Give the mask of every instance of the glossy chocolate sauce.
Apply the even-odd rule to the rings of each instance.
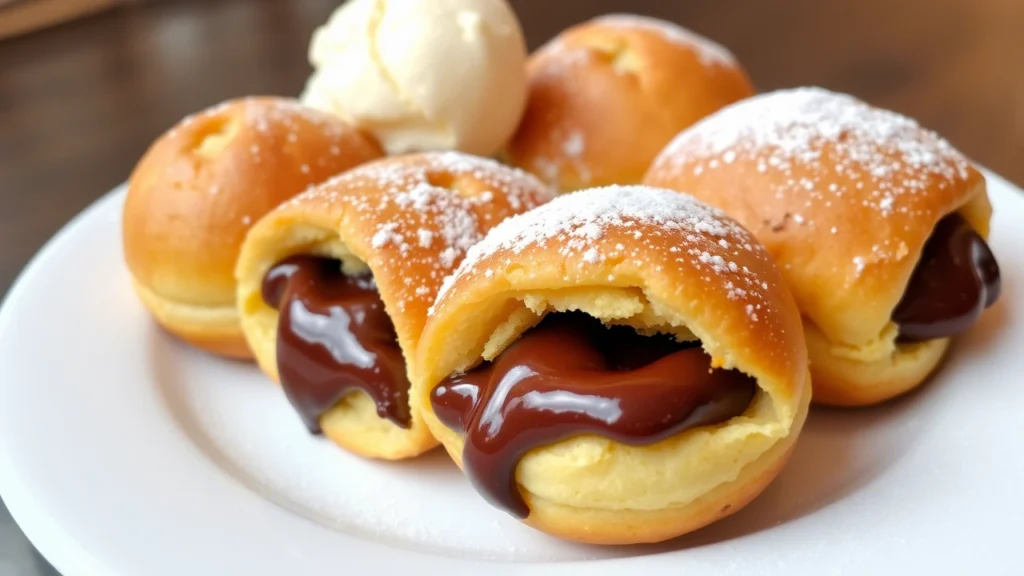
[[[940,220],[926,244],[903,297],[891,317],[899,327],[899,341],[910,342],[950,337],[965,331],[976,322],[985,308],[992,305],[999,297],[1001,286],[999,267],[985,240],[958,214],[951,214]]]
[[[281,383],[287,397],[311,432],[321,433],[319,419],[348,393],[354,390],[363,390],[376,403],[378,415],[408,429],[411,421],[405,361],[393,326],[371,276],[347,276],[342,272],[340,262],[333,259],[298,255],[280,262],[267,273],[262,283],[262,294],[266,303],[280,311],[277,338],[277,362]]]
[[[733,370],[710,370],[710,359],[696,343],[680,343],[669,337],[644,337],[627,327],[606,328],[597,320],[579,313],[551,314],[493,360],[465,374],[452,376],[432,390],[431,401],[435,414],[447,426],[465,435],[463,466],[476,489],[494,505],[518,517],[525,518],[530,512],[518,489],[514,474],[518,463],[529,450],[580,435],[593,434],[631,445],[649,445],[695,427],[720,423],[745,412],[756,391],[755,379]]]

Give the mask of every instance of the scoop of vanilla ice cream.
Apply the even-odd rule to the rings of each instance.
[[[313,34],[309,58],[315,69],[301,98],[309,106],[331,112],[375,134],[390,154],[430,150],[453,149],[484,156],[495,154],[513,134],[523,114],[527,96],[526,49],[521,27],[511,7],[503,0],[350,0],[336,10],[327,23]]]

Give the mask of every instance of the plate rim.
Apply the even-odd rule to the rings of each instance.
[[[79,542],[54,520],[49,512],[36,502],[31,489],[19,479],[9,453],[8,441],[0,434],[0,497],[15,523],[39,554],[63,575],[84,574],[100,576],[120,576],[84,549]],[[4,340],[11,314],[8,310],[12,302],[16,302],[32,278],[75,227],[103,208],[108,202],[117,202],[127,191],[128,182],[124,181],[90,203],[66,222],[39,249],[18,274],[0,304],[0,346]]]

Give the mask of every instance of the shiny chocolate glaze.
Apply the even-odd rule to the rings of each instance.
[[[926,244],[903,297],[893,312],[892,319],[899,327],[899,342],[911,342],[950,337],[965,331],[978,320],[983,310],[998,299],[1001,289],[1001,282],[998,264],[984,239],[958,214],[951,214],[940,220]]]
[[[391,319],[387,314],[371,276],[346,276],[338,260],[309,256],[295,256],[278,263],[263,277],[262,294],[265,302],[280,311],[277,336],[277,364],[282,386],[288,399],[312,433],[321,433],[320,418],[350,392],[361,389],[376,403],[378,415],[408,429],[411,422],[405,361]]]
[[[751,402],[757,386],[754,379],[734,370],[711,370],[710,359],[695,342],[682,343],[666,336],[644,337],[627,327],[606,328],[597,320],[579,313],[551,314],[494,359],[467,373],[452,376],[431,390],[433,412],[446,426],[465,435],[463,466],[476,489],[492,504],[520,518],[528,517],[529,509],[517,487],[515,471],[520,460],[529,450],[580,435],[593,434],[631,445],[649,445],[695,427],[720,423],[743,413]]]

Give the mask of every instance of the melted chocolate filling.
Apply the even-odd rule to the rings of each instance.
[[[905,293],[892,315],[893,321],[899,325],[899,342],[911,342],[950,337],[965,331],[977,321],[984,309],[996,302],[1002,289],[998,264],[984,239],[958,214],[951,214],[940,220],[924,247],[922,255],[913,273]]]
[[[644,337],[627,327],[605,328],[600,321],[580,313],[549,314],[540,324],[523,335],[492,362],[484,364],[467,373],[452,376],[431,390],[431,403],[436,415],[446,426],[464,435],[463,466],[475,487],[490,503],[520,518],[528,517],[529,509],[517,487],[515,471],[520,460],[529,450],[583,434],[596,434],[628,445],[648,445],[671,437],[691,428],[721,423],[744,412],[754,398],[756,380],[734,370],[711,370],[710,359],[695,342],[679,342],[668,336]]]
[[[266,303],[280,311],[277,338],[277,363],[282,386],[288,399],[312,433],[321,434],[320,418],[350,392],[361,389],[375,402],[378,414],[404,428],[409,428],[411,420],[408,398],[409,383],[406,375],[404,358],[393,326],[371,276],[346,276],[338,260],[308,256],[295,256],[278,263],[265,276],[262,286],[262,295]]]

